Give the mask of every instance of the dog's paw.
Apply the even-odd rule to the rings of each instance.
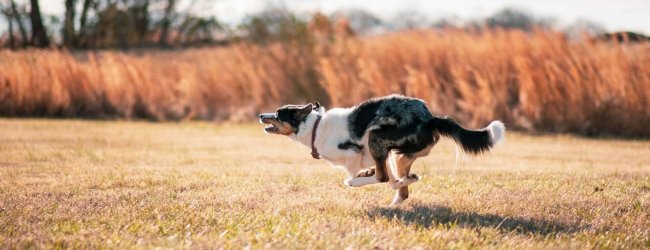
[[[418,176],[415,174],[410,174],[402,178],[396,180],[390,183],[391,188],[396,189],[398,189],[409,185],[418,181],[419,181],[419,176]]]
[[[355,179],[353,178],[348,178],[350,179],[345,179],[343,182],[346,186],[351,187],[358,187],[359,185]]]
[[[389,206],[391,207],[395,207],[398,206],[403,203],[405,199],[404,199],[398,195],[396,195],[393,200]]]
[[[419,180],[419,176],[416,174],[412,173],[408,175],[404,178],[413,180],[417,181]]]
[[[357,175],[356,177],[370,177],[375,175],[375,168],[369,168],[367,169],[361,170]]]

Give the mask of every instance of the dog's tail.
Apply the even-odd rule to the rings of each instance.
[[[469,154],[475,155],[483,153],[487,151],[496,144],[502,141],[505,136],[505,125],[500,121],[493,121],[485,128],[477,130],[469,130],[464,128],[452,119],[447,117],[435,117],[430,120],[427,123],[430,129],[438,131],[441,135],[446,136],[456,141],[457,144],[462,147],[463,151]]]

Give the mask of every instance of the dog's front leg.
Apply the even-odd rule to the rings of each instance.
[[[356,157],[345,161],[345,168],[348,172],[348,178],[344,180],[344,184],[351,187],[358,187],[366,185],[380,183],[374,175],[374,168],[371,168],[365,171],[366,172],[362,171],[361,163],[362,159],[361,157]]]
[[[359,187],[371,184],[374,184],[381,183],[376,177],[372,176],[368,177],[355,177],[344,180],[344,184],[351,187]]]

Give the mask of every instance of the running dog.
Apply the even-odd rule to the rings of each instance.
[[[396,205],[408,198],[408,185],[420,180],[418,176],[410,173],[411,166],[418,157],[427,156],[442,135],[453,139],[466,153],[474,155],[486,152],[505,137],[505,125],[499,121],[494,121],[485,128],[478,130],[467,130],[450,118],[435,116],[431,113],[422,100],[398,95],[393,95],[368,100],[352,108],[335,108],[328,111],[317,102],[304,105],[286,105],[280,108],[274,113],[259,114],[260,122],[267,125],[264,129],[266,133],[284,135],[312,149],[312,156],[317,159],[326,159],[331,165],[344,168],[348,174],[348,178],[344,180],[344,184],[353,187],[386,182],[397,191],[391,205]]]

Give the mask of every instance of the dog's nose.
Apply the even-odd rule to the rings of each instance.
[[[260,113],[259,118],[262,119],[263,115],[262,113],[261,115]]]

